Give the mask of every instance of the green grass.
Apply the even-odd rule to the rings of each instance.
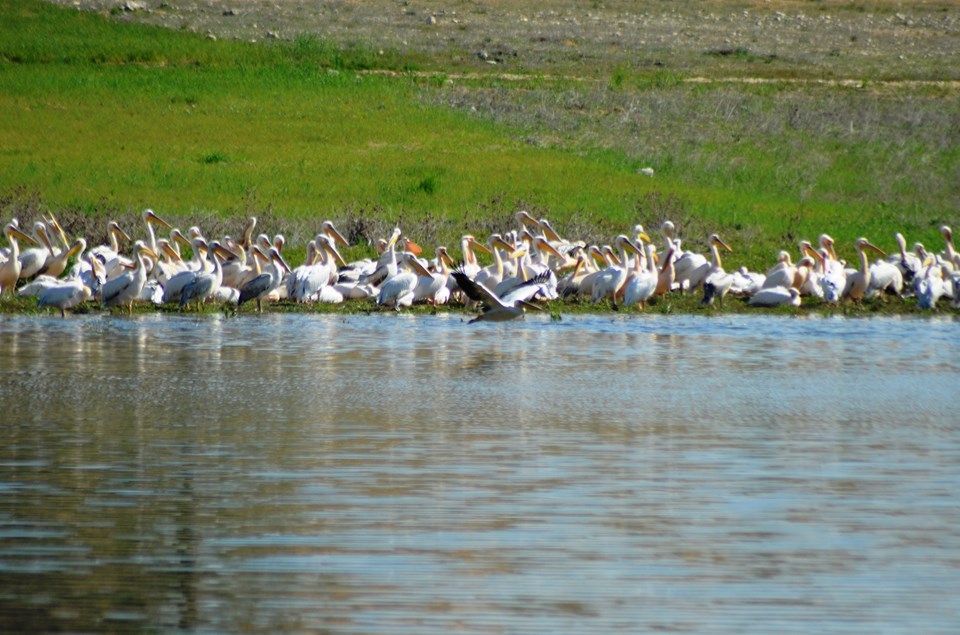
[[[707,232],[718,231],[737,249],[729,264],[766,267],[776,251],[823,232],[832,233],[849,258],[852,240],[863,233],[889,248],[894,230],[937,246],[936,226],[955,220],[960,199],[960,102],[952,93],[917,89],[899,97],[857,90],[782,86],[690,86],[673,70],[634,76],[622,67],[605,80],[586,84],[542,81],[505,82],[492,78],[456,84],[404,74],[416,61],[361,45],[339,48],[305,34],[290,42],[246,43],[111,21],[100,16],[29,1],[0,0],[0,197],[4,217],[49,209],[95,215],[133,214],[146,207],[180,219],[240,218],[248,212],[270,210],[271,233],[328,218],[341,223],[367,216],[378,229],[399,222],[420,242],[454,244],[462,232],[481,234],[513,225],[511,213],[522,206],[550,218],[561,233],[607,243],[639,221],[652,228],[668,217],[678,223],[688,246],[700,247]],[[730,55],[764,65],[745,48]],[[360,73],[372,68],[398,71],[394,77]],[[656,167],[655,179],[637,173],[645,164]]]

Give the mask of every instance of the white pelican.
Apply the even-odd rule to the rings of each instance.
[[[871,243],[866,238],[860,237],[855,242],[855,246],[859,260],[859,269],[847,275],[843,295],[844,300],[848,298],[858,303],[862,302],[863,298],[867,291],[870,285],[870,271],[867,257],[863,249],[869,249],[878,253],[882,256],[886,256],[885,252]]]
[[[795,286],[795,277],[797,273],[797,267],[791,261],[789,252],[782,250],[778,253],[777,260],[777,264],[766,272],[763,287],[788,287]]]
[[[933,256],[928,256],[924,261],[922,269],[914,280],[914,286],[917,299],[917,306],[921,309],[935,309],[938,301],[946,292],[942,269]]]
[[[132,303],[139,298],[147,280],[147,275],[145,259],[147,256],[156,257],[154,253],[147,247],[143,241],[138,240],[134,245],[133,255],[134,259],[132,269],[112,280],[107,281],[101,288],[101,305],[106,308],[127,305],[128,313],[132,313]]]
[[[402,233],[400,227],[395,227],[387,241],[386,245],[377,262],[375,270],[370,274],[360,277],[359,282],[366,284],[370,284],[376,286],[381,284],[387,279],[397,274],[397,263],[395,246]]]
[[[290,268],[283,259],[280,253],[275,247],[271,247],[266,255],[258,248],[254,248],[255,257],[261,257],[268,261],[269,266],[268,271],[257,276],[245,284],[240,290],[238,301],[239,306],[250,300],[255,300],[257,304],[257,311],[262,313],[262,300],[280,285],[284,271],[290,273]]]
[[[158,251],[157,241],[153,225],[159,225],[169,230],[173,228],[169,224],[154,213],[152,209],[145,209],[142,213],[142,217],[146,226],[148,235],[146,245],[155,255]]]
[[[418,284],[420,278],[416,272],[397,268],[395,272],[386,279],[381,286],[377,299],[377,306],[391,306],[398,311],[401,306],[410,306],[414,298],[414,291]],[[414,257],[410,254],[403,252],[401,259],[406,265]]]
[[[20,240],[29,243],[34,243],[33,239],[21,231],[12,223],[8,223],[4,228],[4,232],[7,237],[10,246],[6,261],[0,259],[0,293],[13,293],[20,275],[21,267],[19,258],[20,254],[19,243]]]
[[[459,287],[470,299],[483,305],[483,313],[470,321],[472,323],[479,321],[492,321],[499,322],[512,320],[523,316],[525,308],[530,308],[538,310],[543,308],[529,302],[539,294],[546,293],[550,278],[546,272],[515,287],[501,298],[484,286],[471,280],[460,268],[451,273]]]
[[[673,251],[673,266],[675,274],[675,282],[679,287],[681,291],[692,290],[702,283],[703,275],[694,273],[709,265],[706,257],[701,254],[683,250],[681,246],[681,239],[675,238],[673,222],[665,221],[660,229],[667,240],[667,249]],[[695,285],[691,279],[691,278],[695,278]],[[703,269],[703,274],[707,270]]]
[[[117,259],[120,253],[120,238],[128,242],[132,242],[130,236],[120,228],[119,224],[114,221],[109,221],[107,230],[108,245],[98,245],[93,247],[90,251],[95,256],[104,264],[108,263]]]
[[[729,293],[742,296],[751,296],[764,287],[766,276],[762,273],[750,271],[746,266],[742,266],[736,271],[732,272],[733,280]]]
[[[30,242],[38,246],[23,250],[21,250],[19,255],[20,267],[19,279],[29,279],[41,272],[51,254],[51,245],[47,233],[47,229],[44,223],[39,221],[33,224],[34,235],[36,238]]]
[[[489,288],[494,288],[502,282],[504,278],[504,261],[501,254],[501,250],[509,254],[515,249],[504,240],[500,234],[492,234],[488,241],[489,249],[493,256],[495,262],[491,265],[483,268],[475,275],[475,281],[485,285]]]
[[[636,266],[632,276],[628,281],[624,290],[624,306],[637,306],[642,309],[646,309],[646,301],[653,296],[657,288],[660,275],[654,257],[654,249],[651,239],[644,233],[640,232],[639,237],[643,244],[645,253],[644,263],[646,268],[641,270],[639,257],[636,261]]]
[[[722,241],[717,234],[711,234],[709,241],[711,256],[710,266],[703,277],[704,295],[700,304],[712,304],[714,298],[719,298],[721,306],[724,297],[733,284],[733,276],[725,272],[723,268],[719,251],[720,246],[732,253],[732,248]]]
[[[592,270],[589,266],[591,261],[585,250],[581,247],[577,247],[570,253],[577,253],[572,271],[557,281],[557,291],[561,298],[566,298],[578,295],[581,284],[583,280]]]
[[[179,306],[181,310],[191,302],[196,301],[198,310],[207,299],[217,294],[222,284],[222,270],[218,251],[221,247],[219,241],[212,241],[209,245],[208,255],[213,267],[212,271],[202,271],[190,282],[184,286],[180,294]]]
[[[612,304],[616,307],[617,297],[627,278],[628,272],[627,251],[636,251],[625,235],[620,235],[616,238],[615,243],[619,251],[619,262],[608,267],[600,272],[593,283],[591,297],[593,302],[597,303],[606,298],[611,298]]]
[[[903,281],[908,284],[911,283],[917,273],[922,267],[922,260],[915,253],[907,252],[906,247],[906,241],[904,237],[901,233],[897,232],[894,236],[898,246],[898,253],[893,253],[889,255],[887,261],[897,266],[901,273]]]
[[[960,256],[954,247],[951,227],[944,225],[940,227],[941,234],[945,241],[945,248],[941,255],[941,258],[947,268],[944,271],[944,275],[951,274],[960,269]]]
[[[76,256],[76,261],[80,262],[86,249],[87,244],[85,239],[81,237],[72,244],[69,249],[63,250],[47,259],[45,270],[41,272],[54,277],[59,277],[66,270],[70,256]]]
[[[775,286],[773,287],[765,287],[759,290],[748,299],[748,304],[752,306],[773,307],[787,305],[798,307],[801,305],[800,291],[794,287]]]
[[[54,307],[60,309],[61,317],[64,318],[66,309],[72,308],[92,298],[92,291],[81,278],[76,277],[45,289],[38,296],[38,307]]]
[[[203,237],[197,237],[192,240],[193,257],[189,268],[176,274],[169,278],[163,288],[162,303],[179,302],[183,289],[189,284],[195,281],[199,275],[206,270],[202,261],[206,259],[206,254],[209,248]]]

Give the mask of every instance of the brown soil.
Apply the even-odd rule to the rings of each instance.
[[[514,0],[471,1],[399,0],[52,0],[60,4],[104,12],[117,18],[243,40],[290,39],[306,32],[342,45],[359,44],[409,54],[422,61],[422,68],[455,72],[552,73],[581,76],[607,75],[614,69],[664,69],[688,75],[873,79],[960,80],[960,4],[953,2],[925,2],[789,1],[785,0],[722,2],[644,0],[622,1],[545,0],[537,2]]]

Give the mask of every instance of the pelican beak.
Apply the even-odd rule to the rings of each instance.
[[[546,219],[543,219],[539,224],[539,228],[543,231],[544,235],[550,240],[557,242],[562,242],[562,240],[556,232],[555,232]]]
[[[396,230],[391,236],[391,238],[387,242],[387,246],[386,244],[385,250],[389,249],[394,246],[400,237],[400,233]]]
[[[455,261],[449,255],[445,248],[438,248],[438,252],[442,260],[450,267],[455,267],[456,265]]]
[[[338,242],[345,247],[350,247],[349,243],[332,224],[328,224],[325,228],[325,233],[329,236],[335,241]]]
[[[539,239],[535,244],[541,251],[545,251],[556,257],[561,260],[566,260],[565,256],[559,252],[551,245],[545,240]]]
[[[477,241],[473,237],[469,237],[469,241],[472,248],[482,252],[489,255],[492,255],[492,251],[485,245]]]
[[[115,223],[110,225],[110,231],[118,237],[123,239],[128,242],[132,242],[132,239],[120,226]]]
[[[86,241],[81,238],[76,241],[72,247],[68,250],[67,255],[68,258],[75,255],[82,250],[86,248]]]
[[[159,245],[159,247],[167,257],[175,261],[182,261],[180,254],[176,252],[176,250],[166,242],[164,242]]]
[[[411,267],[415,270],[418,275],[422,276],[431,277],[430,272],[425,268],[423,266],[416,257],[411,257],[407,259],[407,261]]]
[[[733,252],[732,248],[723,241],[718,237],[715,240],[719,245],[729,252]]]
[[[64,231],[51,212],[49,220],[49,223],[57,232],[64,245],[69,244],[69,240],[66,235]]]
[[[517,219],[523,224],[529,227],[534,228],[539,228],[539,222],[535,219],[527,212],[525,210],[521,210],[516,213]]]
[[[524,308],[538,311],[544,311],[544,308],[533,303],[529,302],[525,300],[521,300],[517,303],[524,307]]]
[[[215,254],[225,261],[226,261],[238,258],[233,252],[227,249],[220,244],[215,244],[212,248]]]
[[[348,265],[336,249],[329,245],[324,245],[323,247],[337,262],[341,266],[345,266]]]
[[[19,240],[28,244],[36,246],[38,245],[37,241],[32,237],[22,232],[19,228],[8,226],[7,231],[8,235],[14,236]]]
[[[874,245],[872,243],[866,242],[863,246],[872,250],[880,255],[880,256],[885,257],[887,255],[885,251]]]
[[[148,211],[146,215],[146,221],[154,224],[159,225],[167,229],[172,229],[172,226],[158,216],[152,211]]]
[[[645,243],[651,243],[652,241],[647,233],[643,232],[638,232],[636,238],[637,236],[637,240],[643,241]]]
[[[509,254],[508,258],[512,259],[516,259],[520,258],[527,253],[527,247],[522,247],[515,250]]]

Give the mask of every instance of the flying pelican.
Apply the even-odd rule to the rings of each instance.
[[[127,272],[105,283],[101,289],[101,305],[106,308],[127,305],[128,313],[132,314],[132,306],[134,301],[138,299],[145,285],[147,278],[145,258],[148,256],[156,258],[156,254],[151,251],[142,240],[138,240],[134,245],[133,255],[134,263]]]
[[[867,257],[863,249],[870,249],[885,257],[886,253],[882,250],[869,242],[866,238],[860,237],[855,242],[855,246],[858,256],[860,265],[859,269],[847,275],[843,294],[843,298],[848,298],[858,303],[862,302],[863,298],[867,291],[870,285],[871,276]]]
[[[787,305],[798,307],[801,305],[800,291],[792,286],[788,287],[782,286],[775,286],[773,287],[764,287],[759,290],[749,298],[747,303],[752,306],[769,307],[773,307]]]
[[[250,300],[255,300],[257,304],[257,311],[262,313],[262,300],[280,285],[284,270],[289,274],[291,270],[275,247],[271,247],[266,255],[260,249],[255,247],[254,252],[255,256],[264,258],[271,265],[268,271],[257,276],[245,284],[240,290],[238,301],[239,306]]]
[[[549,276],[544,273],[513,288],[504,297],[499,297],[484,286],[471,280],[460,268],[451,273],[460,288],[471,300],[482,303],[484,312],[468,323],[480,321],[492,321],[499,322],[512,320],[523,316],[525,307],[537,310],[542,310],[542,308],[530,302],[537,294],[544,293],[549,282]]]

